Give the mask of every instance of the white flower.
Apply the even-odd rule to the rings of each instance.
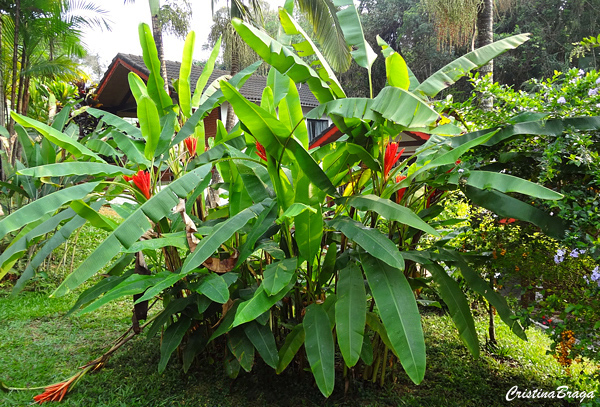
[[[588,91],[588,96],[594,96],[598,95],[598,88],[593,88]]]
[[[582,69],[579,69],[578,74],[578,76],[582,76],[586,74],[585,73]]]
[[[558,98],[556,102],[559,104],[564,104],[566,103],[566,99],[565,98],[561,96],[561,97]]]

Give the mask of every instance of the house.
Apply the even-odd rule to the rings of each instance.
[[[148,80],[149,72],[145,65],[142,57],[130,54],[118,53],[109,66],[104,76],[100,82],[97,91],[98,99],[102,109],[121,117],[136,117],[136,103],[129,87],[128,78],[129,72],[134,72],[141,77],[144,81]],[[254,74],[248,79],[240,90],[241,94],[250,101],[259,104],[266,84],[267,77]],[[213,137],[216,133],[216,124],[218,119],[225,121],[229,104],[225,102],[220,109],[213,110],[204,120],[206,138]],[[305,114],[320,104],[306,85],[299,85],[298,88],[301,106]],[[316,138],[330,123],[327,118],[321,120],[307,119],[307,125],[310,139]],[[179,78],[180,62],[166,61],[167,73],[168,78],[174,79]],[[198,66],[192,66],[190,81],[193,93],[198,79],[202,72],[202,68]],[[207,86],[219,78],[230,73],[222,70],[215,69],[207,82]],[[170,85],[170,94],[174,99],[176,95],[174,87]]]

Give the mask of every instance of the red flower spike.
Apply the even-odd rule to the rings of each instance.
[[[137,187],[144,195],[149,200],[151,195],[150,190],[151,186],[150,181],[150,173],[146,171],[139,170],[138,173],[131,177],[123,176],[128,181],[132,180]]]
[[[398,143],[394,142],[390,142],[386,147],[384,158],[384,178],[387,179],[388,174],[391,169],[396,163],[405,150],[404,148],[399,152],[397,154],[398,147]]]
[[[508,224],[516,222],[516,219],[512,218],[506,218],[499,220],[500,225],[501,224]]]
[[[51,385],[46,387],[44,393],[34,396],[34,401],[39,404],[46,402],[52,401],[56,401],[60,402],[64,398],[68,391],[69,387],[72,383],[78,376],[77,374],[70,379],[64,382],[59,383]]]
[[[185,146],[191,158],[192,157],[196,155],[197,143],[197,139],[192,137],[187,137],[184,141]]]
[[[256,144],[256,149],[257,149],[256,153],[262,160],[267,161],[266,152],[264,147],[261,143],[257,141]]]
[[[396,203],[398,203],[399,204],[405,193],[407,188],[405,187],[400,189],[396,192]],[[400,175],[396,176],[396,183],[400,183],[402,181],[407,178],[407,177],[403,175]]]

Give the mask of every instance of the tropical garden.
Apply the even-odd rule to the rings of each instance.
[[[271,20],[265,3],[233,1],[217,15],[221,21],[209,40],[212,50],[195,85],[190,79],[197,39],[193,32],[187,34],[178,78],[166,78],[161,50],[161,19],[177,6],[150,1],[152,25],[139,25],[140,50],[149,73],[147,82],[132,71],[127,80],[137,106],[136,123],[102,110],[73,60],[81,50],[77,32],[83,23],[107,27],[102,10],[91,3],[20,1],[1,4],[2,84],[0,214],[0,302],[2,357],[1,395],[6,405],[53,402],[93,405],[339,405],[599,405],[600,285],[600,76],[595,69],[595,49],[600,40],[574,22],[576,14],[590,20],[587,29],[594,30],[597,16],[575,2],[562,2],[540,22],[530,15],[547,12],[543,2],[442,1],[286,1]],[[306,120],[327,117],[343,136],[311,150]],[[223,121],[205,147],[204,117],[225,102],[235,114]],[[267,76],[260,104],[247,100],[239,90],[259,70]],[[407,132],[425,134],[428,139],[409,156],[398,144]],[[300,105],[298,87],[307,85],[320,105],[306,114]],[[230,79],[208,84],[222,48]],[[78,6],[96,12],[96,19],[77,18]],[[551,28],[555,23],[564,27],[561,37]],[[561,56],[552,46],[562,41]],[[530,33],[518,24],[528,20]]]

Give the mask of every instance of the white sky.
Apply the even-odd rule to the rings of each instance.
[[[150,12],[147,0],[138,0],[133,4],[124,4],[124,0],[104,0],[94,2],[108,11],[106,18],[112,21],[112,31],[102,31],[98,28],[84,30],[83,41],[90,54],[99,54],[101,62],[104,66],[107,66],[118,52],[140,55],[143,53],[139,44],[138,25],[142,22],[151,24]],[[211,51],[202,51],[202,45],[206,42],[212,21],[210,0],[190,0],[193,14],[191,28],[196,34],[196,44],[194,52],[194,59],[206,59]],[[165,59],[170,60],[181,60],[184,40],[168,35],[163,35]],[[283,5],[285,0],[268,0],[272,9]],[[220,0],[217,5],[222,6],[226,4],[224,0]]]

